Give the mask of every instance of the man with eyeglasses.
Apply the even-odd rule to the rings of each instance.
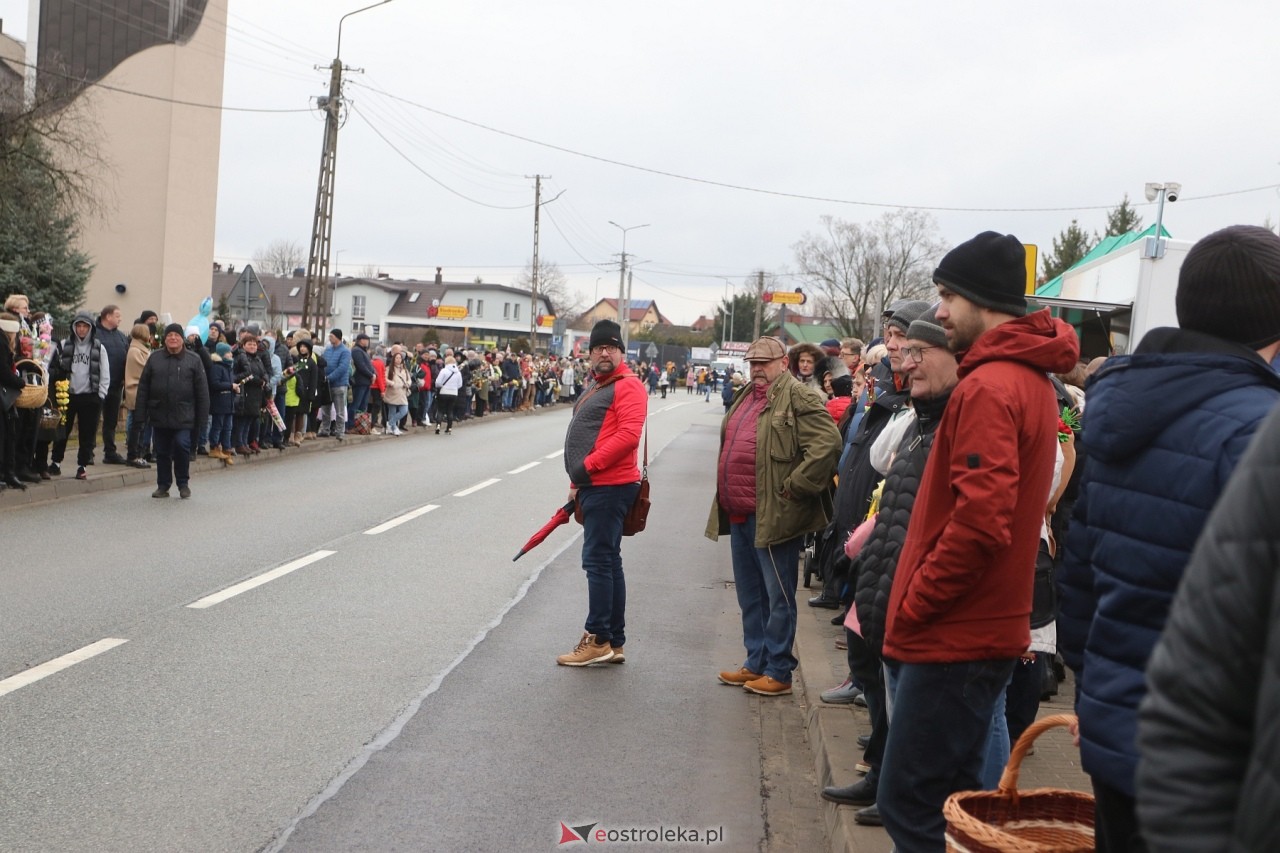
[[[622,524],[639,491],[641,475],[637,462],[637,450],[647,414],[648,399],[643,385],[626,364],[619,324],[603,319],[594,325],[589,341],[589,363],[592,374],[575,406],[565,439],[564,462],[571,481],[569,499],[577,502],[584,531],[582,561],[588,584],[588,613],[581,639],[573,651],[557,657],[557,664],[580,667],[603,662],[620,663],[624,662],[626,589],[621,554]]]
[[[853,596],[859,632],[847,627],[850,672],[862,683],[872,726],[863,760],[868,769],[864,779],[844,787],[830,786],[821,791],[822,798],[839,804],[862,806],[854,815],[855,822],[865,825],[882,824],[876,801],[880,771],[889,728],[883,674],[882,647],[886,609],[895,570],[934,435],[958,377],[956,356],[948,349],[945,331],[936,321],[935,308],[931,308],[907,327],[905,344],[899,348],[902,370],[913,407],[901,415],[909,419],[904,430],[884,434],[881,443],[894,436],[894,447],[885,449],[893,461],[887,469],[873,532],[856,557],[853,574],[857,589]]]
[[[820,396],[788,371],[786,349],[777,337],[765,336],[752,343],[746,354],[752,382],[737,394],[722,423],[717,470],[717,488],[706,530],[709,539],[729,534],[737,596],[741,611],[746,659],[739,669],[719,673],[720,682],[768,697],[792,693],[792,674],[797,662],[792,652],[797,622],[796,591],[799,554],[804,534],[820,531],[829,521],[831,484],[840,447],[839,434]]]
[[[881,818],[898,850],[941,851],[945,848],[943,803],[952,792],[981,788],[980,776],[995,707],[1030,639],[1033,571],[1056,459],[1058,413],[1054,390],[1046,374],[1070,371],[1079,357],[1076,331],[1044,310],[1027,315],[1025,249],[1015,236],[985,232],[949,251],[933,273],[940,301],[935,316],[959,362],[958,381],[938,426],[892,583],[883,644],[893,710],[878,791]]]

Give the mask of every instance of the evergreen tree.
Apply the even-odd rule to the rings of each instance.
[[[1126,193],[1121,203],[1107,213],[1107,225],[1104,237],[1117,236],[1134,231],[1140,231],[1142,227],[1142,219],[1133,208]]]
[[[1081,260],[1097,242],[1080,227],[1077,220],[1073,219],[1069,227],[1053,240],[1053,252],[1045,256],[1042,263],[1043,276],[1046,281],[1053,279]]]
[[[59,332],[68,328],[70,318],[83,301],[86,285],[92,268],[88,257],[76,247],[78,229],[76,213],[59,186],[56,175],[38,165],[49,161],[48,153],[37,139],[8,137],[0,141],[5,148],[5,156],[0,157],[0,300],[12,293],[23,293],[29,297],[32,310],[51,313]]]

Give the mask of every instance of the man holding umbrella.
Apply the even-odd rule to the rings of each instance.
[[[577,500],[584,529],[582,561],[588,582],[589,603],[584,633],[573,651],[556,658],[559,665],[582,666],[604,662],[624,662],[626,590],[620,549],[624,519],[636,498],[641,480],[636,453],[647,413],[647,395],[642,384],[626,365],[619,324],[603,319],[594,325],[589,342],[590,378],[576,405],[566,434],[564,460],[571,482],[569,501]]]

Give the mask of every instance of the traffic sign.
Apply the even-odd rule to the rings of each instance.
[[[457,320],[464,319],[469,315],[466,306],[462,306],[440,305],[437,310],[436,316],[441,319],[448,319]]]
[[[1038,255],[1038,247],[1034,244],[1024,244],[1025,254],[1026,276],[1025,295],[1034,295],[1037,287],[1037,280],[1036,271]]]
[[[775,304],[803,304],[807,301],[807,297],[800,289],[793,291],[765,291],[762,296],[762,301]]]

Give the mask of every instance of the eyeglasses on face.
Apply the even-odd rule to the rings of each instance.
[[[611,344],[604,344],[591,347],[590,352],[594,354],[601,354],[609,352],[617,352],[621,350],[618,346]]]
[[[922,347],[902,347],[900,351],[905,358],[910,358],[913,362],[920,363],[923,357],[923,353],[930,350],[940,348],[937,346],[926,346]]]

